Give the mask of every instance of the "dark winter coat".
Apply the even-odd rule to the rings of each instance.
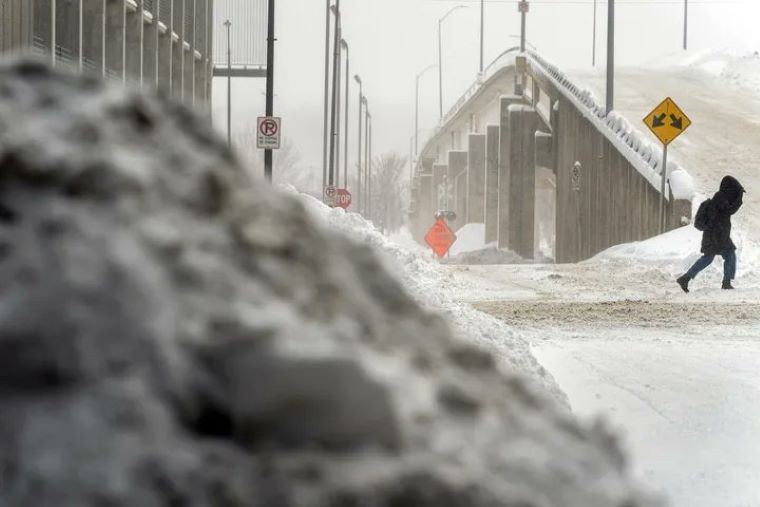
[[[731,239],[731,216],[737,212],[742,205],[743,201],[744,188],[736,179],[727,175],[722,181],[719,190],[712,199],[708,214],[707,228],[703,234],[701,252],[707,255],[722,255],[735,251],[736,247]]]

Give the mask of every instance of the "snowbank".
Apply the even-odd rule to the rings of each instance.
[[[528,342],[516,334],[501,321],[472,308],[470,304],[460,302],[458,296],[461,291],[451,274],[438,262],[430,251],[419,246],[410,248],[401,246],[384,235],[362,216],[339,208],[329,208],[319,200],[305,194],[300,194],[292,187],[282,186],[283,190],[287,191],[298,197],[315,220],[332,230],[340,232],[352,240],[372,247],[380,254],[388,271],[397,276],[418,301],[430,309],[444,313],[459,335],[492,351],[508,370],[525,376],[533,381],[547,394],[566,407],[566,398],[551,377],[532,355]],[[462,228],[465,246],[475,248],[482,237],[482,224],[471,224]]]

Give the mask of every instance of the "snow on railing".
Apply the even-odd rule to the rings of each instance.
[[[534,51],[528,51],[527,56],[548,78],[554,81],[556,88],[566,96],[586,118],[590,120],[597,128],[659,193],[662,181],[662,148],[646,139],[643,133],[634,127],[624,118],[614,111],[607,114],[604,107],[598,103],[591,92],[580,88],[555,66],[546,61]],[[666,198],[669,198],[671,191],[674,199],[693,200],[695,193],[693,181],[688,172],[674,162],[668,161],[668,181],[670,193],[666,187]]]

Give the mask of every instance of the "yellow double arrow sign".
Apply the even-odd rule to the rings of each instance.
[[[644,118],[644,122],[658,139],[666,146],[688,129],[692,122],[674,101],[668,97]]]

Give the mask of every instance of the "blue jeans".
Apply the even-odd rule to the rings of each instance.
[[[737,266],[737,260],[735,252],[732,251],[727,253],[722,254],[724,261],[724,281],[730,281],[735,278]],[[712,263],[716,255],[709,255],[705,254],[691,267],[687,273],[687,276],[691,279],[695,278],[700,272],[712,264]]]

